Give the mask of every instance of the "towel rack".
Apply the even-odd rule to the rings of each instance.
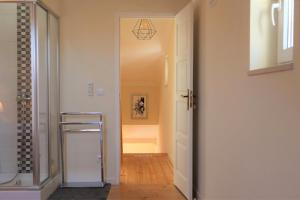
[[[104,163],[103,142],[103,127],[104,123],[103,120],[103,116],[101,112],[62,112],[60,115],[60,124],[61,150],[61,154],[62,176],[62,183],[61,187],[65,187],[63,188],[70,187],[103,187],[105,186],[104,177],[104,166],[103,161]],[[92,182],[94,183],[87,182],[69,183],[65,182],[64,173],[64,151],[63,153],[64,147],[64,138],[65,134],[71,134],[69,133],[75,134],[82,133],[86,134],[91,133],[99,133],[99,146],[100,153],[99,157],[100,161],[100,178],[99,182]],[[95,121],[67,121],[68,117],[72,117],[72,119],[79,117],[93,117],[97,120]],[[93,126],[97,126],[96,127],[90,128],[80,128],[81,125]]]

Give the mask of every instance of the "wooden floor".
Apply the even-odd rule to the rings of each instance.
[[[122,159],[121,180],[121,184],[118,186],[112,186],[108,199],[109,200],[145,200],[143,199],[152,200],[185,200],[181,193],[173,185],[173,173],[172,166],[166,154],[124,154]]]
[[[122,159],[121,178],[121,183],[124,184],[152,185],[172,185],[173,181],[173,173],[172,166],[166,154],[144,154],[146,155],[141,154],[137,155],[125,154]]]

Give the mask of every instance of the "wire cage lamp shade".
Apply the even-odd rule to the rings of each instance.
[[[135,36],[140,40],[150,40],[154,37],[157,32],[157,31],[154,26],[151,20],[152,19],[138,19],[138,20],[135,25],[132,31]]]

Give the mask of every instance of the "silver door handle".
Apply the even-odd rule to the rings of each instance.
[[[31,101],[31,97],[29,97],[25,95],[19,95],[16,97],[16,101],[18,102],[27,101]]]
[[[187,95],[181,95],[182,98],[187,98],[187,110],[189,110],[190,106],[190,91],[188,88],[187,93]]]

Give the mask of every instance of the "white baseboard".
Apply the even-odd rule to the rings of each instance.
[[[119,180],[115,177],[110,177],[105,179],[106,182],[111,184],[112,185],[119,185]]]
[[[234,197],[205,197],[198,192],[196,193],[197,195],[197,200],[250,200],[248,199],[255,200],[284,200],[282,199],[287,200],[299,200],[300,198],[300,197],[296,198],[284,198],[286,197],[278,198],[280,197],[276,198],[268,197],[264,198],[260,197],[262,198],[256,197],[242,197],[238,198]]]

